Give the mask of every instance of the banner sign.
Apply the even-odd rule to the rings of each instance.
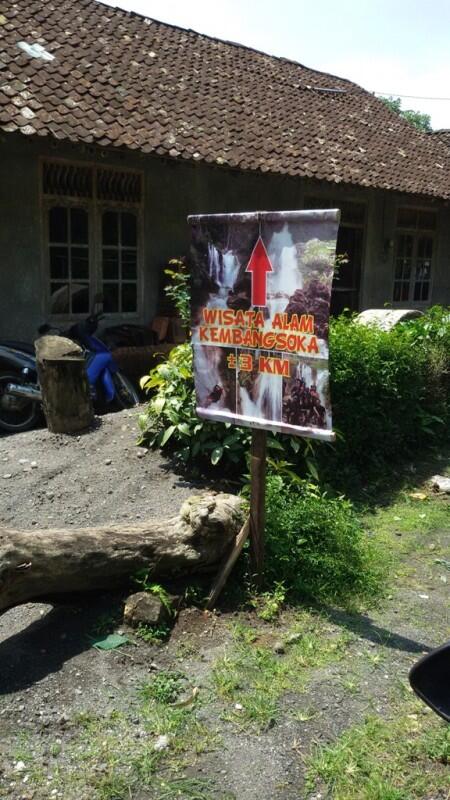
[[[321,210],[190,216],[192,251],[192,338],[198,415],[202,418],[325,440],[333,440],[328,367],[328,322],[339,216],[339,210]]]

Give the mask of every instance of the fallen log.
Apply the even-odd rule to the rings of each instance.
[[[78,592],[121,587],[139,570],[147,567],[154,578],[165,578],[207,571],[215,568],[234,541],[242,525],[243,517],[240,499],[232,495],[210,493],[191,497],[182,505],[177,517],[125,525],[109,525],[93,528],[77,528],[22,531],[0,528],[0,610],[40,597],[61,593]]]

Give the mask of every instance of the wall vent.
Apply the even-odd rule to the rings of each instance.
[[[142,195],[141,174],[133,171],[124,171],[107,168],[99,168],[57,161],[45,161],[43,165],[43,189],[44,195],[91,199],[95,196],[96,200],[131,204],[137,204],[141,202]]]
[[[62,162],[44,162],[43,167],[43,190],[44,194],[70,197],[85,198],[93,198],[93,172],[92,168],[78,165],[73,165]]]
[[[141,176],[137,173],[125,171],[118,171],[110,169],[98,169],[97,174],[97,199],[129,203],[139,203],[141,200]]]

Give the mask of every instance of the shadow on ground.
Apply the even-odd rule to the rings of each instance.
[[[362,638],[377,645],[382,645],[390,649],[413,654],[421,654],[425,652],[430,652],[432,648],[422,642],[418,642],[414,640],[391,631],[374,623],[371,618],[366,615],[358,614],[350,614],[334,609],[326,609],[327,613],[330,620],[335,624],[348,630]]]
[[[66,661],[92,647],[92,637],[99,633],[106,635],[117,627],[117,621],[122,605],[122,596],[108,594],[100,597],[93,595],[81,598],[73,596],[64,602],[59,601],[50,611],[21,630],[0,642],[0,696],[26,689],[40,681],[48,675],[59,671]],[[47,597],[45,602],[52,602]]]

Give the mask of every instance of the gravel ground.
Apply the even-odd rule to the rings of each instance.
[[[138,412],[134,410],[110,414],[97,419],[97,427],[81,436],[69,436],[49,433],[46,429],[39,429],[12,436],[0,437],[0,523],[22,529],[32,527],[86,526],[131,519],[144,519],[156,516],[169,516],[175,514],[194,486],[174,474],[167,459],[136,445],[137,433],[136,417]]]

